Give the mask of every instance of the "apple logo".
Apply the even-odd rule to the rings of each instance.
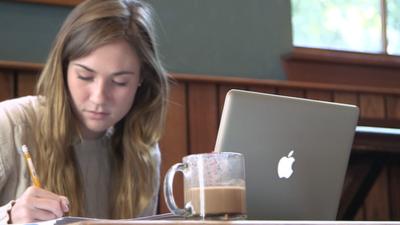
[[[292,166],[295,160],[294,156],[293,158],[292,156],[294,152],[293,150],[291,151],[290,151],[287,157],[285,156],[282,157],[279,161],[277,170],[279,178],[288,178],[292,175],[293,171]]]

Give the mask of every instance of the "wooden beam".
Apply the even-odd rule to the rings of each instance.
[[[23,2],[31,3],[46,4],[52,5],[67,6],[75,6],[84,0],[18,0],[16,1]]]
[[[359,157],[352,155],[349,162],[349,167],[347,172],[345,181],[343,187],[343,193],[341,198],[340,205],[337,218],[340,220],[350,220],[354,219],[365,200],[383,167],[383,163],[380,158],[368,157]]]

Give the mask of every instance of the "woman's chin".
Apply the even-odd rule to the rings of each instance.
[[[102,137],[109,127],[110,126],[96,126],[94,127],[85,127],[87,128],[82,131],[83,138],[88,139],[94,139]]]

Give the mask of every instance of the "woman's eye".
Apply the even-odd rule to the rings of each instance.
[[[113,83],[119,86],[126,86],[128,82],[123,81],[119,81],[113,80]]]
[[[89,81],[93,80],[93,77],[89,76],[79,75],[78,73],[78,79],[86,81]]]

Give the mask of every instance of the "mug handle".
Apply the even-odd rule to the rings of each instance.
[[[188,216],[192,213],[191,212],[190,208],[186,209],[178,208],[175,202],[175,200],[173,194],[173,180],[176,173],[176,172],[180,172],[184,173],[186,168],[188,167],[186,163],[176,163],[167,171],[166,176],[165,174],[163,189],[164,187],[164,196],[168,209],[174,214],[180,216]]]

